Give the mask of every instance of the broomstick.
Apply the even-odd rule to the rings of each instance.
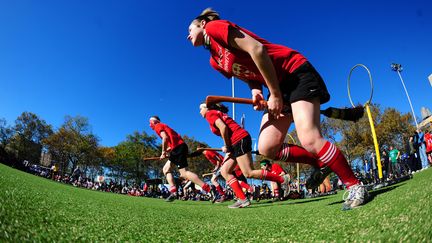
[[[355,106],[357,107],[341,108],[330,107],[324,110],[320,110],[320,113],[327,117],[337,119],[356,122],[363,116],[364,112],[364,106]],[[206,106],[213,104],[221,102],[228,102],[244,104],[254,104],[252,99],[232,97],[226,96],[216,96],[210,95],[206,97]],[[263,105],[267,105],[267,101],[261,101]]]

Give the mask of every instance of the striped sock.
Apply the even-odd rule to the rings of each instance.
[[[219,185],[215,187],[217,188],[216,189],[219,194],[219,195],[224,196],[225,194],[225,193],[220,185]]]
[[[205,183],[204,182],[202,186],[201,184],[202,191],[203,190],[208,193],[210,192],[211,188],[208,184]]]
[[[241,200],[247,199],[238,181],[235,177],[233,177],[227,181],[227,184],[233,189],[235,196]]]
[[[282,176],[276,175],[272,173],[268,173],[268,171],[266,170],[262,170],[261,179],[262,180],[267,180],[276,182],[281,183],[285,182],[284,181],[284,178]]]
[[[241,181],[238,181],[241,187],[245,189],[249,192],[251,191],[251,186],[247,183],[243,181],[239,180]]]
[[[275,198],[279,198],[279,190],[280,189],[276,188],[274,190],[274,196]]]
[[[318,154],[319,160],[331,169],[341,180],[345,185],[349,188],[354,185],[359,184],[359,180],[355,176],[350,166],[344,156],[336,146],[331,143],[327,141],[321,150]]]
[[[176,186],[171,186],[169,191],[170,191],[171,194],[176,194],[177,193],[177,189]]]
[[[277,154],[275,160],[296,163],[302,163],[311,165],[319,168],[323,167],[323,164],[318,160],[317,159],[315,155],[309,152],[302,147],[296,145],[285,143],[283,143],[281,147],[279,152]]]

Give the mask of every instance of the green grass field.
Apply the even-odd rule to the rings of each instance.
[[[395,241],[432,242],[432,189],[431,184],[432,168],[416,174],[413,179],[371,193],[372,200],[363,207],[348,211],[341,211],[342,193],[326,197],[270,203],[265,201],[253,202],[251,207],[243,209],[227,209],[229,202],[222,204],[213,204],[206,202],[176,201],[168,204],[162,200],[128,196],[99,192],[76,188],[31,175],[0,164],[0,242],[43,241],[108,241],[175,242],[283,242],[294,241],[298,242],[325,241]]]

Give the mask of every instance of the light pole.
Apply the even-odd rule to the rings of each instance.
[[[391,68],[392,70],[397,72],[399,76],[406,94],[414,119],[416,126],[416,128],[418,128],[418,124],[417,121],[412,104],[408,93],[402,77],[400,73],[403,69],[401,64],[392,63],[391,66]]]

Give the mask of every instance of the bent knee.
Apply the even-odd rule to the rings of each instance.
[[[275,158],[277,153],[278,153],[279,149],[280,146],[271,146],[264,144],[260,144],[258,147],[258,151],[260,155],[264,156],[270,159],[274,159]]]
[[[325,140],[321,138],[316,138],[318,139],[305,139],[301,140],[301,146],[308,151],[314,153],[318,153],[321,148],[325,143],[326,142]]]
[[[252,170],[248,170],[250,171],[242,171],[243,175],[247,178],[251,178],[252,176]]]

